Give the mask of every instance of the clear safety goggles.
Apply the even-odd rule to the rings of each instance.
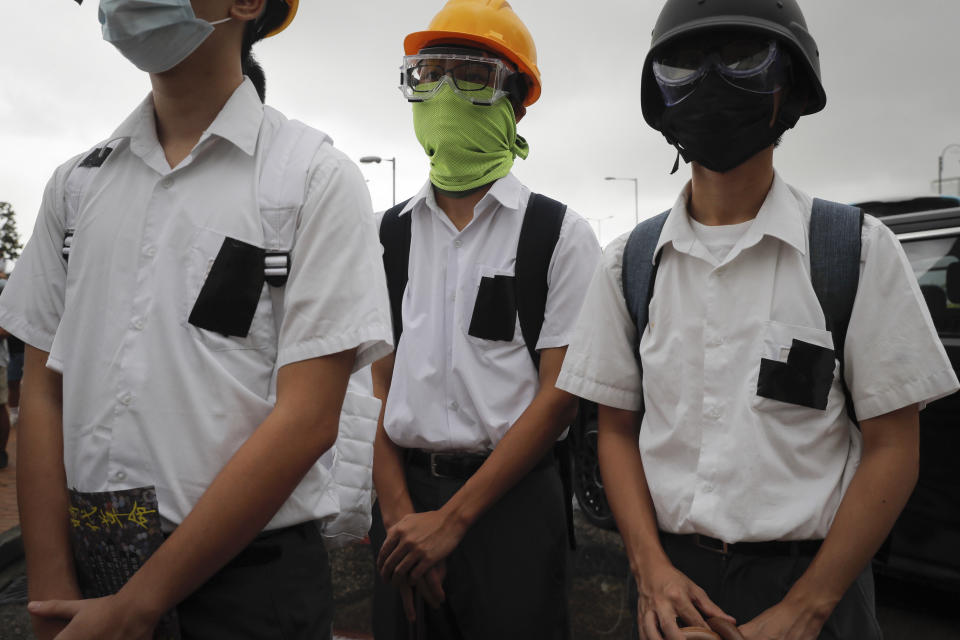
[[[699,83],[711,69],[715,69],[722,78],[732,85],[744,90],[761,94],[771,94],[782,88],[787,78],[788,56],[782,54],[776,41],[745,38],[728,40],[711,47],[696,46],[691,42],[687,45],[668,47],[653,61],[652,67],[654,75],[667,106],[674,106],[693,93]]]
[[[509,94],[509,82],[514,73],[501,59],[469,55],[437,53],[404,56],[401,71],[401,90],[407,101],[416,102],[430,100],[445,83],[464,98],[475,104],[490,105]]]

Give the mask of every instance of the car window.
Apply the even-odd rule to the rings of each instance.
[[[910,261],[937,330],[943,336],[960,336],[960,235],[943,238],[908,240],[901,243]]]

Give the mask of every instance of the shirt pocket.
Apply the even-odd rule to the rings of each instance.
[[[505,270],[482,266],[478,267],[478,281],[473,306],[463,318],[470,317],[467,333],[471,337],[484,341],[514,342],[517,332],[517,296],[515,275]]]
[[[756,395],[752,405],[758,409],[774,410],[789,405],[822,411],[826,409],[835,377],[836,361],[831,332],[815,328],[790,325],[770,320],[764,328],[757,371]]]
[[[264,267],[264,249],[209,229],[198,228],[184,255],[185,276],[184,297],[182,302],[181,315],[183,325],[211,350],[263,349],[270,345],[273,333],[269,325],[272,321],[272,307],[269,289],[265,284]]]

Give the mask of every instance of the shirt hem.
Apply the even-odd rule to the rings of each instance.
[[[24,342],[35,348],[49,353],[53,347],[54,336],[35,329],[30,324],[25,318],[5,308],[0,307],[0,325],[10,333]]]
[[[853,400],[858,420],[863,421],[889,413],[913,404],[924,406],[929,403],[952,394],[960,389],[955,374],[952,370],[942,370],[923,379],[895,386],[859,399]]]
[[[602,405],[618,409],[632,411],[639,411],[643,405],[642,395],[599,383],[570,372],[561,372],[555,386],[570,393]]]
[[[392,351],[391,331],[380,323],[348,331],[333,337],[315,338],[282,348],[278,353],[277,368],[293,363],[342,352],[359,346],[353,371],[360,369]]]

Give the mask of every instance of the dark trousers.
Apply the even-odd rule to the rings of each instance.
[[[328,558],[320,533],[313,522],[267,533],[259,536],[235,558],[177,607],[183,640],[329,640],[332,636],[333,604]]]
[[[446,601],[440,610],[435,610],[424,604],[420,631],[407,623],[396,589],[377,578],[374,597],[374,636],[376,640],[416,640],[420,637],[432,640],[565,640],[570,637],[567,598],[569,575],[569,555],[563,493],[556,467],[551,465],[531,472],[506,494],[470,528],[458,546],[446,560],[447,574],[443,585]],[[460,481],[432,477],[426,470],[408,467],[406,473],[408,487],[416,512],[439,509],[464,483]],[[376,504],[371,539],[374,552],[378,553],[385,537],[379,508]]]
[[[667,554],[674,566],[706,591],[709,597],[723,610],[736,618],[738,624],[744,624],[765,610],[779,603],[811,563],[813,557],[808,555],[764,557],[738,554],[725,555],[698,547],[688,541],[662,535],[661,540]],[[819,640],[881,640],[882,634],[876,616],[873,577],[869,565],[845,594],[822,629]]]

